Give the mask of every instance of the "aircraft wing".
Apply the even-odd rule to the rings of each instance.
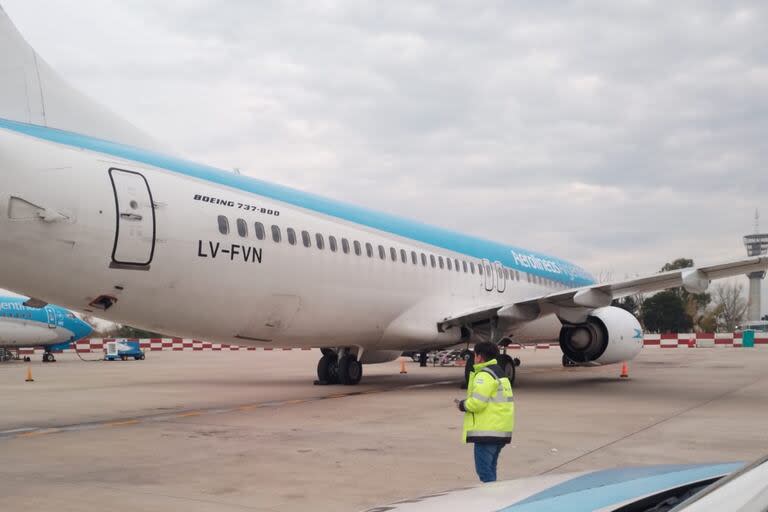
[[[610,305],[612,300],[634,294],[658,291],[671,288],[682,287],[692,293],[704,293],[712,280],[768,270],[768,256],[761,256],[709,266],[685,268],[626,280],[599,284],[556,292],[513,303],[501,303],[445,318],[438,323],[438,329],[441,333],[452,327],[469,327],[490,322],[494,324],[500,323],[502,328],[534,320],[544,314],[555,313],[563,320],[574,323],[583,322],[591,310]]]

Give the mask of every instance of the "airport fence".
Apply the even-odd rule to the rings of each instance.
[[[644,346],[648,348],[742,348],[742,332],[733,333],[689,333],[645,334],[644,339]],[[312,350],[308,348],[282,348],[243,346],[228,344],[221,344],[191,339],[177,338],[152,338],[131,341],[139,341],[142,349],[146,351],[267,351]],[[91,338],[78,341],[75,348],[67,349],[59,352],[73,352],[86,353],[103,352],[107,342],[115,341],[115,338]],[[543,349],[558,348],[558,344],[541,343],[533,345],[510,345],[510,349]],[[755,333],[754,347],[768,347],[768,333]],[[43,351],[40,349],[21,349],[20,354],[28,355]]]

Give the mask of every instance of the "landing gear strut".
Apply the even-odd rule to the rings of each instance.
[[[44,352],[42,359],[43,362],[55,362],[56,360],[52,352]]]
[[[359,383],[362,377],[362,365],[357,359],[356,355],[348,351],[344,351],[340,358],[336,351],[327,348],[322,350],[323,355],[318,363],[317,371],[318,379],[315,383],[317,385],[328,385],[335,384],[354,385]]]

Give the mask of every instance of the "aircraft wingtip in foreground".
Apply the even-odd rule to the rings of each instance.
[[[320,381],[356,384],[362,376],[362,364],[393,360],[404,350],[419,351],[512,337],[518,343],[558,339],[567,357],[578,363],[615,363],[635,357],[642,347],[639,322],[630,314],[609,304],[614,297],[680,286],[696,291],[705,290],[710,280],[768,268],[767,258],[753,258],[606,284],[596,283],[588,272],[562,259],[417,223],[180,159],[160,152],[156,142],[72,89],[29,47],[4,12],[0,11],[0,146],[0,286],[76,310],[161,332],[240,345],[323,347],[323,356],[317,368]],[[515,371],[510,357],[504,359],[508,372]]]

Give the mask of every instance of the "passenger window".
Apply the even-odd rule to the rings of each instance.
[[[386,257],[386,255],[384,247],[381,245],[378,246],[378,251],[380,259],[385,259]]]
[[[365,244],[366,249],[366,253],[369,258],[373,256],[373,249],[372,244],[368,243]]]
[[[287,228],[287,239],[289,244],[294,245],[295,245],[297,240],[295,230],[292,228]]]
[[[324,249],[324,239],[322,234],[318,233],[316,235],[316,247],[320,250]]]
[[[355,254],[359,256],[360,256],[362,252],[361,249],[361,245],[359,241],[355,241],[353,242],[354,250]]]
[[[400,255],[402,263],[407,263],[407,252],[403,249],[400,250]]]
[[[470,266],[471,274],[475,274],[475,267],[474,262],[470,262],[469,264]]]
[[[447,271],[448,270],[453,270],[452,265],[452,261],[450,258],[446,258]]]
[[[328,237],[329,243],[329,247],[332,252],[337,252],[338,247],[336,238],[334,236],[330,236]]]
[[[415,251],[411,251],[411,259],[413,264],[416,265],[418,264],[418,257],[416,252]]]
[[[271,227],[272,237],[274,242],[279,243],[281,240],[281,234],[280,229],[277,225],[272,225]]]
[[[311,239],[310,234],[306,231],[305,230],[301,232],[303,245],[308,248],[311,247]]]
[[[391,247],[390,248],[390,254],[391,260],[396,262],[397,260],[397,252],[395,248]]]
[[[427,264],[427,259],[425,254],[423,253],[421,253],[421,258],[422,266],[426,266]]]
[[[345,254],[349,254],[350,250],[350,248],[348,240],[346,238],[342,238],[342,249]]]
[[[254,225],[254,231],[255,235],[258,240],[263,240],[265,237],[265,231],[264,226],[261,222],[256,222]]]
[[[519,271],[515,270],[514,272],[515,276],[515,280],[520,281],[520,275]]]
[[[444,260],[442,256],[439,256],[438,259],[438,261],[440,269],[443,269],[444,267]]]
[[[218,228],[220,233],[226,236],[229,232],[229,224],[228,219],[226,216],[220,215],[218,217]]]
[[[460,270],[460,264],[458,259],[454,259],[454,263],[456,272],[459,272]]]
[[[505,268],[503,268],[503,272],[504,278],[505,280],[509,279],[509,274],[507,269]]]
[[[466,261],[464,260],[462,260],[462,264],[463,272],[466,273],[468,272],[468,266]]]
[[[247,225],[245,220],[238,218],[236,221],[237,230],[240,237],[246,237],[247,235]]]
[[[477,266],[479,275],[483,275],[483,264],[479,263]]]
[[[436,267],[436,263],[435,256],[432,254],[430,254],[430,259],[431,267],[434,268]]]

